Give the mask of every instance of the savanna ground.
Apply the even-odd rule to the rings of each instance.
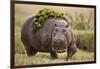
[[[34,5],[16,4],[15,7],[15,65],[17,66],[24,65],[41,64],[58,63],[67,63],[67,61],[65,59],[67,54],[66,52],[62,53],[58,53],[58,58],[55,60],[50,59],[50,54],[48,53],[39,52],[35,55],[37,56],[28,57],[26,53],[23,45],[20,38],[21,33],[21,29],[23,25],[26,18],[31,15],[35,15],[38,11],[46,7],[46,8],[50,8],[56,10],[54,11],[58,11],[64,13],[64,14],[68,20],[69,23],[74,32],[78,39],[80,43],[78,47],[79,49],[79,50],[73,57],[72,61],[70,62],[81,62],[90,61],[94,61],[94,9],[92,8],[82,8],[64,7],[48,6]]]

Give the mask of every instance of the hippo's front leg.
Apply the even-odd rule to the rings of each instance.
[[[77,48],[75,43],[74,43],[70,45],[69,44],[67,51],[67,56],[66,60],[71,60],[73,55],[77,52]]]
[[[50,56],[51,54],[51,59],[56,59],[58,57],[55,49],[54,48],[53,46],[51,49]]]

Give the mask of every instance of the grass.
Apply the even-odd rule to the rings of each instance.
[[[65,60],[66,56],[66,52],[62,53],[58,53],[58,58],[54,60],[50,59],[50,57],[49,53],[38,52],[35,56],[28,57],[27,54],[22,54],[16,53],[15,56],[15,64],[16,66],[25,65],[30,65],[41,64],[45,64],[58,63],[69,63],[69,62]],[[81,62],[90,61],[94,61],[93,56],[94,58],[94,56],[93,52],[89,52],[81,50],[80,50],[73,56],[72,61],[73,62]]]
[[[71,14],[66,13],[65,16],[66,14],[66,18],[69,23],[69,24],[71,27],[71,28],[79,30],[93,30],[94,28],[93,18],[93,14],[91,12],[87,14],[89,15],[88,16],[84,15],[87,13],[84,14],[83,12],[81,13],[82,12],[78,13],[75,13],[75,11],[73,15]]]

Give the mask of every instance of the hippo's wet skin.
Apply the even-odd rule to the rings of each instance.
[[[50,52],[51,58],[55,59],[56,57],[57,59],[57,51],[59,50],[66,49],[67,51],[67,57],[66,59],[68,60],[72,58],[72,55],[76,53],[77,49],[75,42],[75,39],[73,33],[69,27],[67,21],[63,19],[59,18],[50,18],[46,20],[43,26],[43,27],[40,28],[40,29],[35,32],[34,33],[35,28],[34,30],[32,22],[33,23],[34,23],[33,18],[34,20],[34,16],[30,17],[25,21],[25,22],[22,28],[21,35],[21,39],[24,45],[28,56],[30,56],[34,55],[38,52]]]

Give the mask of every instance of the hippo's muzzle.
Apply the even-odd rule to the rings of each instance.
[[[52,44],[52,46],[56,49],[61,48],[61,49],[66,47],[66,43],[64,39],[62,38],[58,38],[60,39],[53,39]]]

